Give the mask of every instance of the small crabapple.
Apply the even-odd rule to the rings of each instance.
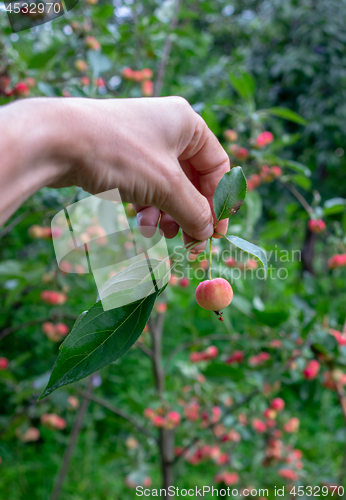
[[[146,408],[144,411],[144,416],[149,419],[152,420],[155,416],[156,415],[154,410],[151,408]]]
[[[324,221],[321,219],[310,219],[308,223],[308,229],[312,232],[317,234],[321,233],[326,229],[326,225]]]
[[[127,438],[125,442],[127,448],[130,449],[134,449],[138,448],[139,444],[136,438],[130,436],[130,437]]]
[[[303,372],[304,378],[308,380],[310,380],[316,378],[320,369],[320,363],[316,360],[312,360],[308,362]]]
[[[219,352],[218,348],[216,346],[212,345],[213,346],[209,346],[204,352],[204,357],[209,360],[213,359],[218,356]]]
[[[237,265],[237,261],[233,258],[228,258],[225,262],[226,266],[232,268],[236,267]]]
[[[57,323],[55,326],[55,330],[59,335],[63,336],[67,335],[69,331],[69,327],[64,323]]]
[[[244,354],[242,351],[238,350],[236,351],[233,352],[233,353],[226,361],[227,364],[239,363],[243,361],[244,359]]]
[[[16,94],[21,97],[27,97],[30,93],[30,89],[28,85],[24,82],[19,82],[15,85],[14,90],[15,94]]]
[[[340,267],[346,266],[346,254],[336,254],[329,258],[327,263],[329,268],[330,269],[334,269]]]
[[[164,427],[166,422],[165,423],[165,419],[161,416],[159,415],[155,415],[152,419],[152,422],[155,427]]]
[[[285,405],[285,403],[283,399],[278,397],[279,398],[275,398],[271,401],[270,406],[272,409],[278,412],[280,412],[284,409]]]
[[[270,408],[267,408],[263,413],[263,415],[266,419],[273,420],[276,418],[277,413],[274,409]]]
[[[126,67],[124,68],[123,69],[121,73],[124,78],[124,79],[129,80],[133,80],[134,76],[134,69],[133,71],[130,67]]]
[[[35,427],[31,427],[26,430],[26,431],[21,437],[21,441],[26,442],[34,442],[39,440],[40,436],[40,430]]]
[[[180,286],[184,288],[189,286],[190,282],[190,280],[186,277],[182,277],[184,278],[181,278],[180,282]]]
[[[244,264],[245,269],[250,269],[254,270],[258,268],[258,264],[256,260],[252,259],[249,259],[246,263],[245,261],[245,266]]]
[[[49,335],[54,334],[55,330],[53,323],[49,322],[44,322],[42,325],[42,330],[44,334]]]
[[[257,138],[256,141],[256,145],[258,148],[262,148],[273,142],[274,138],[273,134],[272,133],[268,131],[263,131],[265,132],[260,133]]]
[[[5,357],[0,357],[0,370],[6,370],[8,368],[9,364],[9,360]]]
[[[236,159],[241,160],[247,160],[249,156],[249,152],[247,149],[236,144],[232,144],[229,149],[229,151]]]
[[[91,36],[87,36],[84,41],[87,48],[93,50],[97,51],[98,50],[102,47],[101,46],[97,39],[95,37]]]
[[[61,417],[53,413],[51,414],[43,414],[41,417],[41,423],[47,427],[53,430],[62,430],[66,428],[66,420]]]
[[[278,471],[279,476],[290,481],[296,481],[299,477],[297,473],[291,469],[287,468],[283,468]]]
[[[215,278],[215,279],[203,281],[198,285],[195,293],[195,297],[198,304],[204,309],[217,312],[226,307],[230,304],[233,298],[233,291],[231,286],[228,281],[222,278]]]
[[[252,426],[255,431],[255,432],[260,433],[264,433],[267,429],[267,427],[265,423],[259,419],[254,419],[252,423]]]
[[[298,432],[300,423],[299,419],[296,417],[292,417],[289,421],[284,424],[283,428],[285,432],[289,433],[293,433]]]
[[[237,141],[238,137],[238,136],[237,132],[231,129],[227,129],[224,133],[224,136],[226,140],[230,142],[234,142]]]
[[[172,411],[168,413],[166,417],[166,421],[165,428],[170,429],[172,429],[180,425],[181,421],[181,417],[179,413],[175,411]]]
[[[66,274],[72,272],[73,266],[71,262],[67,261],[63,261],[59,263],[59,267],[62,272]]]
[[[42,227],[38,225],[32,225],[28,230],[28,235],[32,238],[37,239],[42,238]]]
[[[191,362],[193,363],[197,363],[203,359],[203,355],[201,353],[197,352],[192,352],[189,357]]]
[[[73,396],[69,396],[67,399],[68,405],[69,405],[69,409],[73,409],[74,410],[78,408],[80,404],[79,399],[77,397]]]
[[[153,83],[151,80],[144,80],[142,83],[142,92],[143,96],[148,97],[152,96],[154,92],[154,88]]]
[[[143,81],[144,80],[150,80],[153,76],[153,71],[149,68],[143,68],[141,72]]]
[[[262,179],[260,175],[258,174],[252,174],[247,180],[247,190],[250,191],[254,190],[255,189],[261,185]]]
[[[81,59],[77,59],[74,63],[74,66],[76,70],[80,72],[84,72],[88,69],[88,65],[87,65],[86,61],[85,61]]]
[[[29,76],[25,78],[25,82],[28,86],[32,88],[36,86],[36,80],[32,77]]]
[[[282,175],[282,169],[278,166],[272,166],[271,168],[271,172],[274,178],[276,178],[276,179],[281,177]]]
[[[177,285],[179,282],[178,276],[176,274],[172,273],[171,274],[171,275],[169,279],[169,282],[171,286],[177,286]]]

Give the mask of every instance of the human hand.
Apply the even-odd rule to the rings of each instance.
[[[213,234],[214,218],[212,208],[212,200],[215,189],[223,174],[230,169],[228,155],[202,119],[183,98],[177,97],[162,98],[114,99],[101,100],[87,99],[35,99],[22,101],[22,107],[40,119],[49,131],[49,154],[42,140],[36,147],[35,158],[39,155],[40,148],[45,151],[45,161],[55,165],[55,176],[49,179],[49,185],[56,187],[78,185],[90,193],[95,194],[115,188],[119,189],[123,201],[135,203],[139,226],[156,226],[160,217],[160,226],[166,238],[173,238],[177,233],[180,226],[183,230],[186,244],[194,239],[204,241]],[[227,228],[227,221],[221,221],[216,228],[217,232],[224,233]],[[204,242],[193,249],[197,251],[204,248]]]

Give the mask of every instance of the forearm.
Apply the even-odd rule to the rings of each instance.
[[[69,126],[74,118],[78,124],[78,114],[74,117],[70,110],[71,106],[66,106],[63,99],[36,98],[16,102],[0,108],[0,156],[1,160],[0,177],[0,226],[8,219],[23,202],[44,186],[57,184],[75,161],[78,156],[78,140],[74,141],[74,132],[78,127]]]

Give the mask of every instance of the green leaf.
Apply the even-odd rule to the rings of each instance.
[[[251,243],[237,236],[232,235],[224,236],[228,241],[238,248],[248,253],[254,257],[261,265],[265,272],[265,277],[267,277],[268,269],[267,259],[265,253],[262,249]]]
[[[290,314],[286,311],[282,310],[269,310],[267,309],[263,311],[261,311],[254,309],[254,313],[258,321],[268,326],[272,327],[276,327],[281,324],[285,322],[288,318]]]
[[[262,215],[262,199],[258,192],[256,190],[248,192],[246,197],[245,204],[247,211],[247,219],[246,217],[247,225],[247,229],[252,231],[255,226],[261,217]]]
[[[37,69],[44,68],[49,61],[57,54],[57,49],[59,48],[55,46],[55,47],[43,52],[36,53],[31,59],[29,62],[28,67],[31,69]]]
[[[244,297],[238,294],[233,296],[232,305],[232,307],[234,307],[244,314],[250,317],[253,316],[252,311],[252,306],[250,301]]]
[[[324,204],[324,214],[327,215],[341,213],[345,210],[346,206],[346,199],[342,198],[332,198],[334,199],[327,200]]]
[[[150,259],[134,263],[111,278],[100,288],[98,300],[101,297],[104,309],[112,309],[135,301],[154,292],[153,280],[155,279],[156,287],[160,289],[164,286],[165,279],[168,280],[168,271],[166,262],[155,259]],[[150,264],[150,271],[148,264]]]
[[[300,115],[289,109],[284,107],[275,107],[264,110],[264,111],[271,115],[286,119],[286,120],[303,125],[307,125],[308,121],[302,117]]]
[[[139,337],[147,322],[157,296],[157,291],[141,300],[109,311],[104,311],[102,304],[98,302],[81,318],[79,317],[71,332],[60,347],[59,355],[54,367],[47,386],[39,399],[44,398],[55,390],[63,386],[82,379],[113,362],[126,353]]]
[[[241,76],[237,77],[237,76],[231,73],[229,76],[233,87],[240,96],[244,98],[248,98],[253,97],[255,89],[255,84],[254,80],[251,75],[245,73],[241,73]]]
[[[109,70],[112,66],[111,61],[108,57],[98,51],[88,51],[87,57],[91,67],[93,71],[93,77],[96,78],[102,73]]]
[[[214,362],[216,363],[210,363],[206,368],[203,373],[208,379],[223,380],[227,379],[240,380],[244,380],[244,370],[241,368],[236,366],[232,366],[225,363]]]
[[[11,277],[21,277],[23,274],[23,263],[15,260],[5,260],[7,261],[2,261],[0,264],[0,276]]]
[[[213,201],[214,211],[218,222],[223,219],[226,219],[235,214],[240,208],[244,201],[246,195],[247,187],[246,179],[242,168],[239,166],[233,168],[228,172],[224,174],[217,187],[214,194]]]
[[[206,105],[201,113],[202,118],[203,118],[208,126],[215,135],[218,135],[220,130],[220,126],[218,118],[214,110],[208,105]]]
[[[303,175],[297,174],[291,176],[291,182],[295,183],[296,184],[300,187],[306,190],[310,190],[311,189],[311,185],[312,183],[310,179]]]
[[[54,97],[61,96],[61,94],[58,88],[51,85],[45,82],[40,81],[37,86],[42,93],[43,94],[48,97]]]

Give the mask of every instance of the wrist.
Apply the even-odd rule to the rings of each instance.
[[[78,114],[75,118],[73,113],[65,103],[66,99],[35,98],[16,102],[2,108],[0,112],[0,129],[5,132],[0,139],[0,149],[2,156],[3,167],[0,173],[0,224],[6,221],[17,208],[27,199],[44,186],[51,185],[69,185],[73,184],[66,181],[78,156],[78,139],[70,132],[78,130]],[[71,122],[72,116],[75,122],[71,128],[66,125]]]

